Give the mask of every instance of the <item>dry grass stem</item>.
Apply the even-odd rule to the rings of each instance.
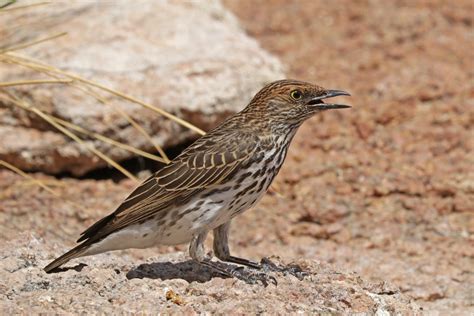
[[[136,154],[149,159],[163,163],[167,163],[162,158],[157,156],[141,150],[132,146],[119,142],[98,133],[92,132],[75,124],[50,115],[47,115],[52,119],[58,123],[69,129],[74,130],[82,134],[92,137],[109,144],[113,145],[122,149]]]
[[[139,182],[137,178],[116,162],[105,154],[98,150],[92,145],[85,142],[73,133],[58,123],[56,122],[45,113],[33,106],[20,99],[11,96],[7,97],[3,95],[0,95],[4,100],[31,112],[35,113],[54,127],[75,141],[88,149],[100,158],[107,162],[110,165],[114,167],[127,177],[137,182]]]
[[[20,65],[34,70],[40,72],[57,79],[67,75],[63,74],[61,70],[51,66],[42,64],[39,64],[34,61],[30,62],[26,62],[22,60],[17,58],[9,58],[8,54],[5,54],[4,62],[12,63]],[[117,107],[113,107],[114,111],[115,110],[123,117],[138,131],[152,144],[161,156],[167,165],[170,161],[163,149],[152,138],[136,121],[125,112],[121,109]],[[71,78],[72,81],[69,85],[74,87],[91,96],[98,100],[101,104],[109,105],[109,103],[101,96],[87,88],[86,87],[91,85],[80,86],[79,84],[84,82],[73,81],[76,79]]]
[[[0,88],[5,87],[15,86],[22,85],[43,84],[54,84],[67,83],[71,83],[74,81],[70,80],[21,80],[21,81],[1,82],[0,83]]]
[[[119,107],[112,106],[112,108],[131,124],[134,128],[146,138],[154,147],[158,152],[162,158],[162,162],[168,164],[170,161],[168,157],[162,147],[155,142],[151,136],[139,123],[123,110]],[[111,106],[103,97],[91,90],[87,87],[83,87],[77,84],[70,84],[74,87],[93,97],[101,103],[101,104]]]
[[[50,187],[47,183],[49,181],[44,181],[37,179],[26,173],[20,169],[3,160],[0,160],[0,165],[10,170],[26,179],[33,184],[38,186],[42,188],[49,193],[56,197],[60,198],[64,201],[71,205],[87,212],[90,212],[83,205],[67,199],[62,195]],[[58,181],[53,181],[54,185],[56,186],[58,185]],[[28,181],[26,184],[29,185]]]
[[[151,143],[161,156],[164,163],[168,164],[170,161],[166,154],[160,145],[159,145],[154,141],[149,133],[145,130],[130,116],[124,111],[118,107],[111,107],[116,111],[125,119],[140,133]],[[55,78],[59,81],[62,77],[60,75],[51,73],[48,68],[37,64],[13,60],[7,58],[2,61],[7,62],[11,62],[47,75],[51,77]],[[77,82],[68,78],[69,82],[67,82],[69,86],[79,90],[86,94],[91,96],[96,99],[100,103],[106,105],[110,105],[104,98],[97,93],[93,91],[87,86],[82,86]]]
[[[44,182],[43,183],[51,188],[58,187],[63,187],[61,188],[67,187],[67,184],[60,179],[45,179],[40,181]],[[26,180],[20,185],[29,186],[36,185],[35,181],[30,180]]]
[[[60,69],[29,57],[10,52],[22,49],[64,36],[67,32],[62,32],[57,34],[40,39],[8,47],[0,50],[0,62],[18,65],[29,68],[39,73],[42,73],[54,79],[20,80],[8,82],[0,82],[0,88],[23,85],[46,84],[64,84],[81,91],[93,97],[102,104],[112,106],[108,101],[95,90],[96,89],[106,92],[133,103],[137,104],[155,112],[203,136],[205,132],[190,123],[148,103],[139,100],[134,97],[80,76]],[[114,140],[98,133],[90,131],[72,123],[50,115],[23,100],[18,98],[10,93],[6,92],[8,96],[0,95],[3,98],[14,105],[34,113],[76,142],[84,146],[112,166],[129,178],[137,181],[138,179],[112,159],[103,153],[96,149],[93,145],[86,143],[74,133],[79,133],[88,137],[94,138],[122,149],[152,160],[168,164],[170,161],[163,149],[156,143],[148,132],[137,122],[132,117],[119,107],[113,106],[113,108],[153,145],[161,157],[149,153],[129,145]],[[41,2],[37,3],[0,10],[0,12],[4,12],[34,7],[51,3],[52,2]]]
[[[14,166],[3,160],[0,160],[0,165],[1,165],[10,170],[31,181],[42,188],[46,191],[52,194],[57,197],[60,197],[60,194],[48,186],[42,181],[34,178],[26,173],[20,169]]]
[[[40,3],[36,3],[20,6],[14,7],[2,9],[0,9],[0,14],[3,13],[9,13],[12,11],[20,10],[24,9],[28,9],[34,7],[45,5],[52,3],[53,2],[38,2]]]
[[[62,32],[45,38],[30,42],[10,47],[8,47],[2,50],[0,50],[0,54],[5,54],[5,53],[13,51],[22,49],[47,41],[63,36],[67,34],[67,32]]]
[[[194,131],[199,134],[204,135],[205,133],[204,131],[184,120],[179,118],[172,114],[154,106],[145,102],[139,100],[131,96],[111,88],[107,87],[103,85],[68,72],[63,71],[59,69],[45,64],[28,57],[23,56],[15,53],[9,53],[4,55],[11,58],[18,63],[18,59],[20,59],[36,65],[46,70],[59,74],[63,75],[67,77],[84,83],[115,95],[127,100],[133,103],[138,104],[151,110],[169,119],[170,119],[187,128]]]

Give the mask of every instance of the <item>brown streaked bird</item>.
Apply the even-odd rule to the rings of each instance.
[[[246,259],[230,256],[228,244],[228,236],[231,220],[256,204],[267,190],[283,164],[290,144],[299,126],[307,119],[324,110],[348,108],[348,105],[324,103],[322,100],[337,96],[350,96],[347,92],[339,90],[328,90],[316,85],[294,80],[281,80],[269,84],[259,91],[244,109],[226,120],[219,126],[196,141],[169,164],[147,179],[129,195],[113,213],[103,218],[84,231],[78,240],[80,244],[45,267],[45,272],[51,272],[74,258],[102,253],[107,251],[131,248],[148,248],[159,244],[170,245],[189,243],[189,253],[194,260],[218,269],[222,269],[205,255],[204,242],[209,231],[213,230],[214,238],[213,250],[218,259],[260,269],[260,264]]]

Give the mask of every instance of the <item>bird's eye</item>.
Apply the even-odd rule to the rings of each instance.
[[[290,94],[291,98],[295,99],[293,100],[298,100],[302,98],[302,94],[301,91],[297,90],[292,90]]]

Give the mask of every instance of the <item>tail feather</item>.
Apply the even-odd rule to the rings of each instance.
[[[77,246],[59,257],[46,266],[43,270],[47,273],[55,272],[53,270],[57,269],[58,268],[69,261],[75,258],[82,256],[86,251],[88,247],[89,246],[83,243]]]

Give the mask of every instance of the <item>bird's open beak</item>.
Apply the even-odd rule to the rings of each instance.
[[[347,92],[340,90],[326,90],[324,94],[313,98],[309,100],[308,105],[315,109],[321,110],[336,109],[349,108],[352,106],[341,104],[334,104],[324,103],[323,100],[329,98],[339,96],[349,96],[351,95]]]

